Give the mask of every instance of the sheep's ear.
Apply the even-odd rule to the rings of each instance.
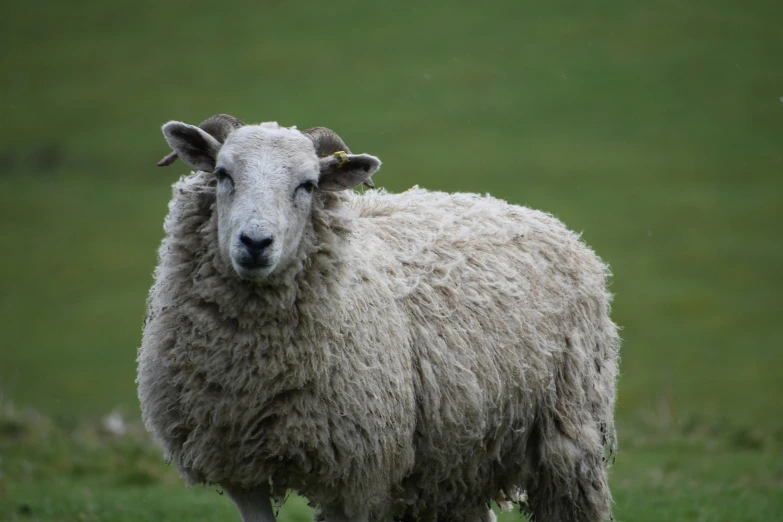
[[[363,183],[370,187],[374,186],[370,177],[381,167],[381,162],[377,157],[366,154],[353,155],[342,152],[337,152],[331,156],[320,159],[320,175],[318,185],[319,190],[334,191],[340,191],[354,187]]]
[[[171,121],[165,124],[162,128],[165,139],[171,147],[184,162],[194,169],[209,172],[214,170],[218,151],[222,144],[199,127],[175,121]]]

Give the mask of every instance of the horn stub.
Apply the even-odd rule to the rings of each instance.
[[[318,157],[326,157],[338,151],[343,151],[350,155],[352,153],[343,140],[333,130],[323,127],[314,127],[301,132],[311,138],[314,144]]]
[[[242,121],[232,116],[225,114],[217,114],[206,120],[199,125],[199,127],[220,142],[223,143],[230,133],[234,130],[245,125]]]

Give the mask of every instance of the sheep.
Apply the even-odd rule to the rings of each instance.
[[[431,191],[416,187],[397,195],[383,190],[348,190],[363,184],[371,186],[382,161],[369,154],[353,154],[336,133],[322,126],[302,131],[269,122],[249,126],[228,115],[218,115],[197,126],[171,120],[161,129],[173,152],[159,163],[168,166],[178,157],[195,171],[174,184],[138,355],[138,392],[144,423],[188,485],[218,485],[236,504],[244,522],[274,522],[273,503],[289,490],[300,492],[317,510],[316,518],[328,521],[424,521],[487,522],[495,519],[490,502],[518,504],[540,522],[594,522],[611,517],[607,473],[616,438],[613,420],[619,352],[618,328],[610,318],[609,268],[581,239],[554,216],[484,195]]]

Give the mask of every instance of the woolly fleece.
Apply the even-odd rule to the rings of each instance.
[[[617,329],[609,316],[608,269],[590,248],[553,216],[486,196],[432,192],[415,187],[399,195],[382,191],[315,193],[311,220],[299,246],[297,261],[284,273],[263,284],[241,281],[218,254],[214,175],[197,171],[175,183],[138,358],[138,390],[146,425],[189,484],[216,484],[247,488],[272,487],[273,495],[291,487],[324,511],[354,516],[369,511],[371,520],[489,521],[488,501],[519,501],[523,491],[538,521],[598,521],[611,516],[605,450],[614,448],[613,415],[619,344]]]

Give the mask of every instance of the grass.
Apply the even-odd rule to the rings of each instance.
[[[616,520],[749,521],[783,519],[783,421],[781,415],[783,348],[783,244],[780,240],[783,158],[783,33],[778,29],[783,10],[775,1],[605,2],[589,5],[571,0],[551,3],[491,2],[240,2],[212,7],[200,2],[37,2],[9,4],[0,25],[0,223],[0,388],[19,408],[5,406],[0,421],[0,520],[232,520],[233,506],[212,490],[186,489],[142,433],[115,437],[101,428],[102,417],[119,410],[132,425],[138,414],[135,392],[135,353],[171,183],[184,171],[181,165],[159,170],[153,164],[167,151],[158,127],[170,118],[196,123],[215,112],[230,112],[248,121],[277,120],[286,125],[333,127],[357,150],[371,152],[385,160],[376,182],[396,192],[417,184],[430,188],[484,192],[555,213],[583,236],[613,266],[614,317],[625,329],[618,415],[621,451],[612,474]],[[298,520],[309,515],[300,499],[282,509],[281,520]]]
[[[150,441],[140,422],[126,420],[117,412],[101,418],[74,420],[45,417],[31,410],[20,410],[9,404],[0,404],[0,449],[6,457],[0,464],[5,478],[0,478],[0,513],[4,520],[95,521],[114,520],[121,521],[154,520],[158,521],[193,520],[230,520],[235,514],[235,506],[215,489],[200,488],[188,489],[183,487],[174,469],[162,464],[160,454]],[[303,500],[296,498],[284,507],[289,521],[309,521],[309,513]]]
[[[189,489],[183,487],[174,469],[162,463],[159,452],[152,444],[139,421],[116,412],[99,418],[48,417],[31,410],[21,410],[6,402],[0,404],[0,511],[5,520],[82,521],[123,521],[228,520],[236,517],[234,506],[215,488],[200,487]],[[612,474],[617,516],[640,521],[677,520],[776,520],[782,515],[780,498],[783,493],[783,431],[771,434],[757,428],[737,426],[726,420],[718,422],[696,416],[673,423],[665,411],[653,417],[637,419],[624,430],[626,448]],[[281,520],[296,522],[310,520],[311,514],[305,500],[292,495],[279,512]],[[516,514],[502,514],[500,522],[517,520]]]

